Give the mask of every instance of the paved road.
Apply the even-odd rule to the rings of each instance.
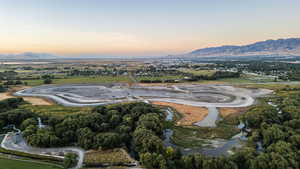
[[[9,133],[7,134],[6,134],[1,144],[1,147],[5,149],[10,150],[24,152],[32,154],[36,154],[46,156],[51,156],[64,159],[63,158],[65,157],[53,155],[49,155],[49,153],[56,153],[63,152],[67,153],[69,152],[76,153],[78,156],[78,162],[76,166],[70,169],[80,169],[83,165],[84,156],[85,152],[83,149],[76,147],[72,147],[52,148],[42,148],[32,147],[28,145],[22,137],[21,135],[17,136],[19,141],[15,145],[12,138],[18,133]]]

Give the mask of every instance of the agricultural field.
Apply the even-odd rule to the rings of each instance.
[[[131,159],[131,158],[124,149],[118,148],[115,149],[105,150],[90,151],[85,153],[84,163],[88,166],[104,165],[115,166],[121,166],[123,165],[135,163],[135,161]]]
[[[35,161],[25,161],[18,159],[20,160],[9,159],[1,157],[0,158],[0,165],[1,167],[5,166],[6,167],[2,169],[60,169],[63,167],[60,167],[49,164],[43,163]],[[20,167],[21,165],[21,168]]]
[[[128,77],[130,76],[84,76],[73,76],[71,77],[67,77],[59,79],[53,79],[52,83],[55,84],[66,84],[83,83],[128,83],[133,81]],[[44,83],[44,81],[40,79],[38,80],[25,80],[26,83],[27,81],[28,86],[36,86],[43,85]]]

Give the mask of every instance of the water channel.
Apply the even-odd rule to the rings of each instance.
[[[205,155],[214,156],[228,155],[232,154],[232,153],[231,149],[235,147],[235,148],[239,148],[242,147],[242,142],[247,139],[246,138],[242,132],[234,136],[230,139],[229,140],[219,139],[210,140],[208,139],[204,140],[211,143],[211,146],[204,147],[186,148],[179,147],[176,145],[172,143],[172,139],[171,138],[174,132],[172,129],[165,129],[164,132],[164,137],[165,139],[163,141],[165,146],[169,146],[175,148],[179,148],[182,152],[182,153],[186,155],[189,154],[200,153]],[[174,116],[174,111],[173,113],[172,109],[168,108],[166,111],[167,115],[165,120],[168,121],[172,121]],[[245,126],[242,122],[237,127],[241,129]]]

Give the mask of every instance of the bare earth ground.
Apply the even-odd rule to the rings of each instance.
[[[220,107],[222,108],[218,108],[219,112],[220,112],[220,116],[223,118],[230,116],[236,116],[244,112],[249,108],[247,107],[234,108],[228,107]]]
[[[23,97],[24,100],[32,104],[33,105],[53,105],[53,102],[49,100],[43,98],[35,97]],[[15,87],[10,90],[10,91],[2,93],[0,93],[0,101],[10,98],[17,98],[11,94],[14,93],[14,92],[28,88],[29,88],[31,87],[21,86],[19,87]]]
[[[183,118],[178,121],[177,124],[177,125],[184,126],[188,126],[193,125],[193,124],[202,120],[206,117],[208,113],[208,109],[203,107],[198,107],[174,103],[164,102],[155,101],[151,103],[153,104],[163,106],[168,106],[173,108],[178,112],[183,115]]]
[[[32,104],[33,105],[52,105],[55,104],[51,101],[43,98],[35,97],[23,97],[24,100]]]
[[[4,92],[6,93],[0,93],[0,99],[1,101],[9,98],[13,98],[15,96],[11,96],[9,92]]]

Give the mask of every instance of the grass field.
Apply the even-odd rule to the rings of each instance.
[[[41,106],[26,104],[27,105],[22,105],[21,108],[23,108],[39,114],[42,115],[60,116],[63,116],[73,114],[79,114],[86,113],[90,112],[92,108],[90,107],[67,107],[59,105],[45,105]]]
[[[62,168],[53,165],[47,164],[38,163],[25,161],[16,160],[8,159],[1,157],[0,158],[0,168],[3,169],[60,169]]]
[[[168,80],[178,80],[183,79],[183,76],[170,75],[166,75],[164,76],[146,76],[136,77],[137,82],[138,81],[145,80],[159,80],[163,81]]]
[[[127,83],[132,82],[132,80],[128,77],[130,76],[94,76],[86,77],[80,76],[77,76],[73,77],[67,77],[63,79],[53,79],[52,83],[55,84],[62,84],[81,83],[120,83],[118,82]],[[25,82],[27,82],[29,86],[36,86],[41,85],[43,84],[43,80],[25,80]]]
[[[180,70],[181,72],[188,73],[198,76],[203,75],[204,77],[204,75],[208,76],[212,76],[216,71],[217,70],[199,70],[187,69],[184,69]]]

